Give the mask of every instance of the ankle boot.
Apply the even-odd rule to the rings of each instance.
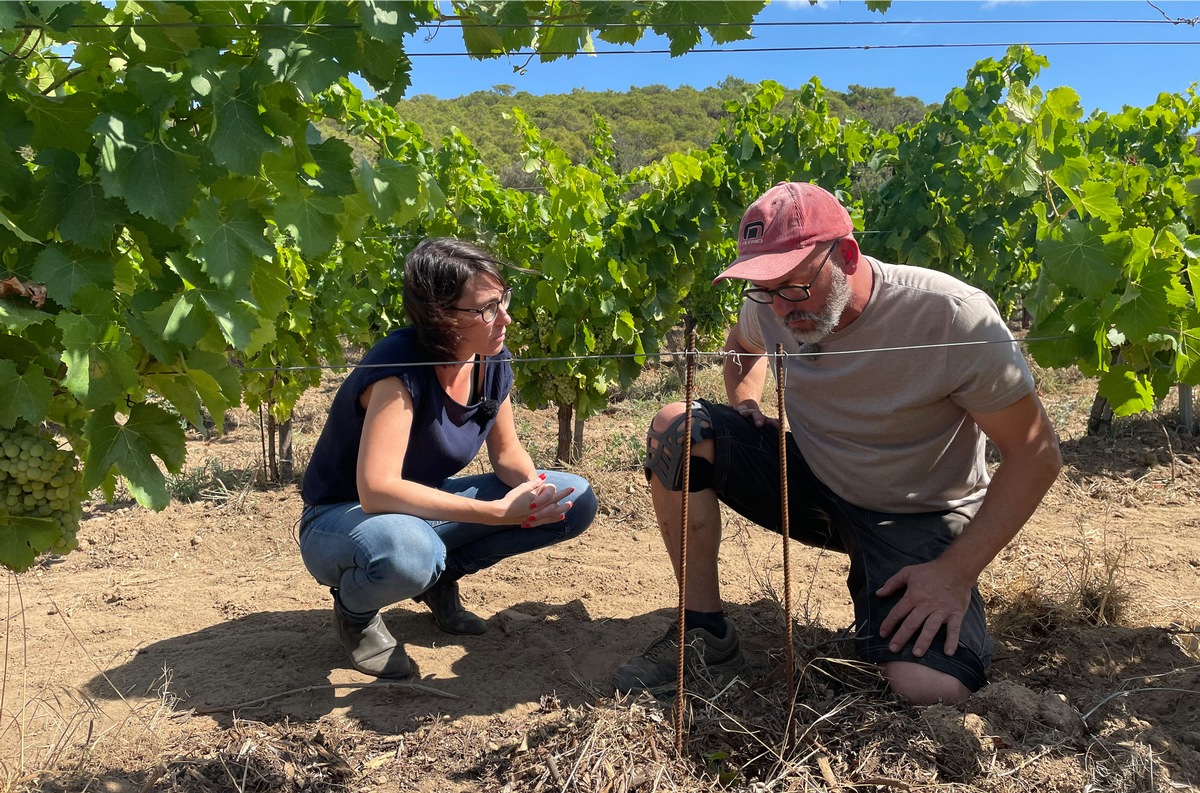
[[[443,575],[426,592],[413,599],[428,606],[438,627],[444,632],[463,635],[476,635],[484,633],[487,629],[486,622],[476,615],[464,609],[460,601],[457,581]]]
[[[334,591],[334,620],[341,644],[350,656],[352,667],[365,674],[383,678],[402,678],[410,676],[414,670],[412,662],[396,639],[391,635],[378,612],[366,624],[347,618]]]

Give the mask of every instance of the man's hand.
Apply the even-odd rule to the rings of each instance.
[[[942,625],[946,626],[945,654],[952,655],[957,648],[961,625],[970,601],[974,580],[961,580],[961,575],[940,559],[926,563],[904,567],[895,573],[875,594],[881,597],[886,597],[904,589],[905,593],[883,621],[880,630],[881,638],[891,637],[888,648],[893,652],[898,652],[916,635],[912,653],[918,657],[924,656]]]
[[[756,427],[762,427],[766,425],[778,427],[779,423],[778,419],[765,416],[761,411],[760,406],[757,400],[746,399],[733,406],[742,417],[749,419],[753,422]]]

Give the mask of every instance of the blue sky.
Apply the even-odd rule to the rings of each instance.
[[[406,95],[429,94],[450,98],[504,83],[534,94],[565,93],[574,89],[623,91],[645,85],[708,87],[730,75],[754,82],[771,78],[792,89],[816,75],[827,88],[843,91],[851,84],[895,88],[897,94],[939,103],[951,88],[962,85],[968,70],[978,59],[1002,57],[1006,44],[1027,43],[1050,60],[1038,83],[1044,89],[1067,84],[1078,92],[1085,110],[1118,111],[1123,105],[1144,106],[1152,104],[1160,91],[1181,92],[1200,79],[1200,24],[1166,24],[1164,18],[1193,20],[1200,16],[1200,0],[1109,0],[1105,2],[1029,2],[1010,0],[988,2],[896,0],[886,14],[870,13],[862,0],[810,3],[775,1],[760,14],[756,22],[872,22],[889,24],[757,27],[754,39],[721,46],[725,49],[775,47],[997,44],[1001,46],[743,53],[739,54],[694,52],[673,59],[666,55],[636,54],[583,56],[546,63],[529,62],[523,74],[514,73],[514,65],[526,63],[523,57],[479,62],[463,57],[433,57],[422,53],[462,52],[462,41],[456,29],[444,29],[429,43],[421,31],[405,44],[413,61],[412,84]],[[634,47],[619,47],[597,41],[597,50],[666,49],[665,40],[647,36]],[[1048,42],[1177,42],[1172,44],[1036,46]],[[973,24],[927,24],[936,21],[969,21]],[[1088,20],[1115,20],[1100,25]],[[714,47],[706,38],[700,48]]]

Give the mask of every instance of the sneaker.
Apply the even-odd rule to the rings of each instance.
[[[698,682],[708,681],[720,685],[734,678],[746,665],[732,621],[725,617],[726,635],[721,639],[701,627],[685,633],[685,686],[693,689]],[[633,658],[617,669],[613,677],[613,684],[619,693],[647,691],[657,696],[673,694],[677,689],[678,651],[678,625],[675,624],[642,654]]]

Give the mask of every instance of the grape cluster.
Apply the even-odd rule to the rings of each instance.
[[[50,546],[57,552],[66,553],[78,547],[76,536],[81,515],[82,476],[77,469],[78,460],[73,452],[59,448],[54,440],[30,425],[18,425],[14,430],[0,428],[0,516],[52,519],[59,528],[59,535]],[[49,549],[45,547],[34,547],[35,553]]]

